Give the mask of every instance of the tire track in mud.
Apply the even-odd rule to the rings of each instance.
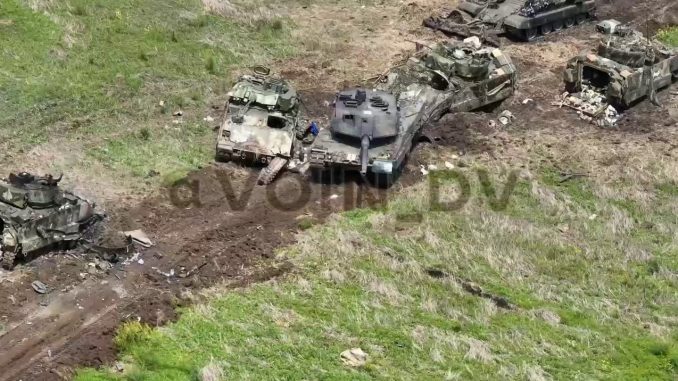
[[[174,306],[191,302],[182,294],[225,282],[231,287],[240,287],[282,275],[290,270],[290,264],[274,260],[276,249],[294,241],[298,227],[297,216],[304,215],[319,221],[333,211],[339,211],[347,205],[342,198],[330,201],[330,194],[344,195],[344,187],[317,184],[299,176],[287,174],[272,184],[282,203],[289,203],[300,198],[309,200],[291,211],[274,207],[271,202],[271,188],[250,185],[248,180],[256,181],[256,176],[235,176],[242,169],[227,165],[225,171],[211,168],[192,174],[189,178],[200,182],[200,207],[180,208],[173,206],[165,196],[144,201],[136,208],[116,212],[111,227],[117,230],[142,228],[157,245],[142,252],[143,264],[131,263],[121,271],[113,271],[102,279],[83,280],[69,292],[57,295],[44,307],[37,305],[17,324],[0,336],[0,380],[55,380],[70,379],[73,368],[80,366],[98,366],[114,362],[116,353],[112,340],[117,326],[123,321],[137,318],[151,325],[161,325],[176,318]],[[231,176],[236,198],[243,190],[252,189],[247,206],[241,210],[232,210],[217,176]],[[352,190],[346,193],[355,196],[357,192]],[[173,269],[174,276],[166,276]]]

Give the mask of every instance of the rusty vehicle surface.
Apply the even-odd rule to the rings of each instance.
[[[623,109],[646,97],[653,98],[656,91],[668,86],[678,78],[678,49],[668,47],[660,42],[646,39],[641,33],[620,25],[615,20],[606,20],[598,25],[597,29],[606,35],[596,47],[571,59],[567,64],[564,74],[564,82],[569,93],[577,94],[583,91],[593,91],[601,95],[608,104]]]
[[[582,23],[595,16],[596,5],[594,0],[467,0],[461,2],[457,8],[448,14],[441,17],[429,17],[424,22],[425,26],[450,34],[464,37],[477,36],[488,43],[498,46],[498,36],[502,34],[524,41],[532,41],[543,35],[547,35]]]
[[[253,75],[243,75],[229,92],[224,119],[218,131],[216,149],[216,161],[238,160],[242,162],[259,164],[266,166],[261,172],[258,182],[262,184],[270,183],[293,155],[296,135],[298,131],[299,117],[299,99],[295,89],[285,80],[271,76],[267,68],[255,68]]]
[[[424,124],[440,119],[446,113],[474,110],[510,97],[515,90],[516,72],[510,58],[498,49],[483,48],[467,43],[453,43],[449,42],[422,50],[403,65],[392,69],[375,90],[354,89],[338,92],[334,102],[334,112],[329,129],[322,129],[307,153],[311,168],[318,170],[328,170],[336,168],[359,172],[363,175],[369,176],[380,185],[390,186],[400,173]]]
[[[97,220],[98,215],[94,213],[94,204],[69,192],[62,190],[58,185],[59,180],[51,176],[37,177],[29,173],[23,172],[16,174],[10,174],[8,179],[0,180],[0,230],[2,234],[0,245],[0,262],[5,269],[12,269],[18,259],[24,258],[35,252],[61,244],[62,248],[70,248],[79,241],[85,229]]]

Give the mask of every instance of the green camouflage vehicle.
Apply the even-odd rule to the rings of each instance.
[[[216,148],[216,161],[238,160],[242,162],[266,165],[259,177],[258,184],[269,184],[280,170],[284,168],[294,152],[295,139],[299,129],[299,99],[295,90],[289,83],[279,78],[270,77],[268,68],[255,68],[253,75],[243,75],[229,93],[224,119],[218,132]]]
[[[426,123],[438,120],[446,113],[474,110],[510,97],[515,90],[516,80],[515,68],[509,57],[497,49],[480,48],[468,43],[444,43],[420,52],[405,64],[392,70],[376,90],[354,89],[338,92],[334,102],[334,111],[329,129],[322,129],[306,154],[311,168],[319,171],[340,168],[370,176],[379,185],[390,186],[399,174],[422,128]]]
[[[670,48],[659,42],[646,39],[642,34],[627,27],[614,20],[606,20],[597,25],[597,29],[607,35],[596,48],[573,58],[568,62],[564,74],[564,81],[568,92],[576,95],[583,91],[593,91],[600,94],[605,101],[600,108],[610,105],[620,108],[627,108],[647,96],[652,100],[656,91],[670,85],[672,81],[678,79],[678,49]],[[590,110],[590,114],[598,114],[601,110]]]
[[[58,185],[59,180],[49,175],[44,177],[36,177],[29,173],[24,172],[10,175],[8,179],[0,181],[0,230],[2,237],[0,244],[0,262],[5,269],[13,269],[16,260],[39,250],[52,247],[56,244],[61,244],[65,248],[71,248],[81,238],[84,230],[98,218],[94,211],[94,204],[71,193],[60,189]]]
[[[424,22],[425,26],[442,31],[446,33],[465,37],[476,36],[498,47],[497,35],[507,34],[520,40],[531,41],[542,35],[546,35],[582,23],[595,16],[596,5],[594,0],[467,0],[461,2],[457,9],[442,17],[429,17]]]

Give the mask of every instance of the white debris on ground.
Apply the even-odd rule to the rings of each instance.
[[[581,119],[595,124],[601,127],[614,127],[617,122],[622,116],[613,106],[608,104],[604,93],[604,89],[599,89],[592,86],[582,85],[582,91],[578,93],[572,93],[566,92],[561,95],[561,99],[552,105],[562,107],[564,106],[576,110]]]
[[[133,242],[147,248],[153,246],[152,242],[145,232],[139,229],[135,230],[129,231],[124,231],[123,234],[127,237],[133,240]]]
[[[368,355],[362,349],[358,348],[354,348],[343,351],[340,356],[343,363],[349,366],[355,367],[359,367],[365,365],[367,360]]]
[[[482,46],[482,44],[479,37],[477,36],[473,36],[463,40],[463,43],[468,44],[472,46],[476,49],[480,49]]]
[[[511,123],[515,120],[515,116],[508,110],[505,110],[500,113],[500,115],[498,119],[501,124],[505,126]]]

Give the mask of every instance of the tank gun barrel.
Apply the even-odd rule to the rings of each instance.
[[[366,133],[361,140],[361,153],[360,151],[361,168],[360,173],[363,175],[367,174],[369,158],[368,152],[370,144],[370,138]]]

